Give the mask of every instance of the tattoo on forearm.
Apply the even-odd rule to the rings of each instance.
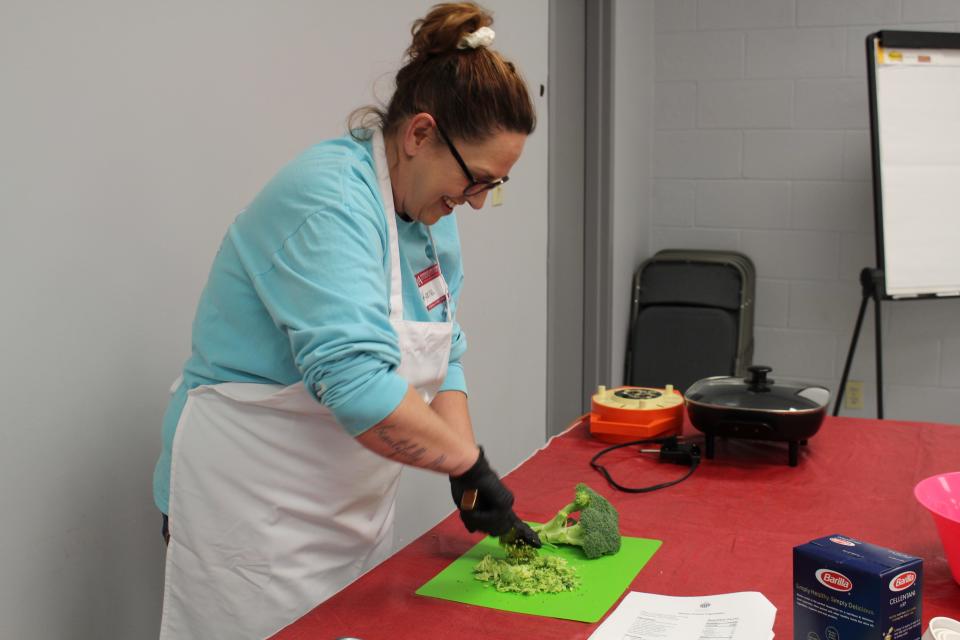
[[[377,428],[376,434],[381,442],[387,445],[392,451],[387,457],[392,459],[399,458],[406,462],[413,464],[418,463],[428,450],[417,443],[405,438],[396,439],[392,437],[390,430],[394,427],[384,425]],[[443,461],[444,456],[442,454],[439,458],[430,464],[429,468],[432,468]]]

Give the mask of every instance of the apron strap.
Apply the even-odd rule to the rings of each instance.
[[[388,229],[388,239],[390,255],[390,321],[403,321],[402,276],[400,266],[398,231],[396,223],[396,216],[382,130],[376,129],[373,136],[373,151],[380,192]],[[444,304],[445,322],[453,322],[452,302],[446,281],[441,272],[445,299]],[[439,269],[439,257],[430,228],[426,226],[428,237]]]
[[[403,319],[403,303],[398,234],[395,217],[396,215],[382,131],[378,127],[373,134],[373,152],[381,197],[383,204],[388,230],[388,240],[390,255],[390,320],[399,321]]]

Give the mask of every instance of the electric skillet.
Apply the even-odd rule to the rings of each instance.
[[[693,383],[686,392],[685,400],[690,423],[706,435],[705,455],[709,460],[714,457],[716,437],[740,438],[788,442],[790,466],[797,466],[799,445],[803,444],[819,430],[827,411],[831,392],[825,387],[783,380],[778,382],[767,377],[773,368],[766,366],[750,366],[748,378],[721,376],[705,378]]]

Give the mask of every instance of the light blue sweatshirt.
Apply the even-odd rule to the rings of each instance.
[[[154,498],[159,510],[168,514],[171,446],[188,390],[201,385],[235,382],[289,385],[302,381],[314,397],[327,406],[350,435],[359,435],[391,413],[400,403],[409,385],[396,372],[400,359],[398,338],[389,321],[390,258],[387,227],[370,142],[359,142],[347,136],[315,145],[282,169],[228,228],[200,298],[192,329],[192,354],[183,369],[183,382],[172,396],[163,420],[163,448],[154,473]],[[397,219],[405,320],[444,321],[444,304],[427,311],[413,276],[436,261],[425,227],[421,224]],[[463,278],[456,221],[450,214],[431,227],[441,269],[453,298],[451,311],[455,311]],[[466,390],[461,360],[467,344],[458,324],[454,324],[449,370],[441,390]]]

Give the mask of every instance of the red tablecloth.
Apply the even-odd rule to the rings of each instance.
[[[630,590],[669,595],[699,595],[740,591],[760,591],[777,607],[776,638],[792,639],[792,547],[818,537],[836,532],[924,558],[923,620],[941,614],[960,619],[960,586],[952,579],[930,515],[913,498],[912,489],[918,481],[935,473],[960,470],[960,426],[842,418],[828,418],[819,432],[802,451],[799,467],[789,468],[785,444],[742,441],[718,441],[716,459],[704,461],[689,480],[646,495],[615,492],[587,463],[605,445],[590,438],[583,424],[569,430],[506,477],[517,498],[516,509],[521,518],[543,522],[571,499],[574,483],[583,480],[610,499],[620,512],[622,534],[663,540],[663,546],[631,584]],[[348,636],[371,640],[425,639],[447,636],[459,638],[577,640],[588,638],[597,625],[499,611],[419,596],[414,591],[479,540],[478,535],[466,533],[455,513],[361,578],[276,635],[275,640],[331,639]],[[682,475],[684,469],[619,449],[604,460],[618,482],[640,487]]]

